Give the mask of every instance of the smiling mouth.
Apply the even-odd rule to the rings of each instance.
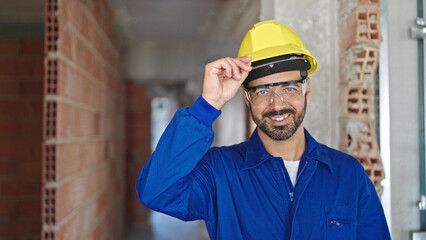
[[[290,116],[290,113],[288,113],[283,115],[277,116],[270,116],[269,118],[273,120],[274,121],[280,122],[286,119]]]

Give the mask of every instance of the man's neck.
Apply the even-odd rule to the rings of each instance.
[[[286,160],[293,161],[300,160],[306,148],[306,140],[304,130],[302,124],[296,131],[292,137],[286,140],[282,141],[273,140],[263,132],[260,130],[258,130],[258,134],[266,150],[270,154],[275,157],[280,157]]]

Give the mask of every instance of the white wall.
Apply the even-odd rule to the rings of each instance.
[[[416,17],[416,1],[386,0],[387,7],[386,11],[387,15],[388,35],[383,37],[388,39],[389,85],[390,135],[391,179],[391,198],[392,228],[391,230],[393,239],[410,239],[410,232],[418,230],[420,226],[419,222],[420,220],[417,205],[419,198],[419,176],[418,103],[417,83],[418,79],[417,54],[417,41],[410,38],[409,30],[414,24]]]

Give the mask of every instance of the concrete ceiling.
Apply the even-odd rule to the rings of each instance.
[[[115,26],[121,49],[120,51],[124,77],[129,80],[143,82],[155,80],[165,82],[202,78],[202,72],[205,63],[217,58],[227,56],[235,56],[238,51],[238,47],[245,33],[259,18],[259,0],[137,0],[107,0],[115,16]]]
[[[173,43],[198,41],[202,38],[203,34],[210,22],[214,21],[214,18],[224,5],[225,0],[141,0],[137,1],[133,0],[108,0],[115,14],[116,29],[124,44],[139,42],[163,42]]]

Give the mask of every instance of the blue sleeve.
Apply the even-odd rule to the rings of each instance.
[[[211,106],[201,95],[194,103],[192,107],[188,109],[189,113],[195,117],[201,122],[208,126],[211,126],[216,119],[221,113],[222,112]]]
[[[360,182],[360,192],[358,200],[357,232],[357,239],[362,240],[374,240],[378,239],[385,240],[391,239],[390,233],[387,224],[383,209],[373,183],[371,181],[368,176],[362,168],[362,172]]]
[[[212,157],[205,157],[214,139],[214,133],[211,126],[215,119],[220,115],[220,111],[217,110],[209,104],[200,96],[191,108],[181,108],[177,112],[161,137],[157,146],[147,163],[141,170],[138,176],[136,184],[136,189],[141,203],[147,207],[160,212],[185,220],[205,219],[207,216],[208,207],[212,200],[214,191],[214,186],[211,165]]]

